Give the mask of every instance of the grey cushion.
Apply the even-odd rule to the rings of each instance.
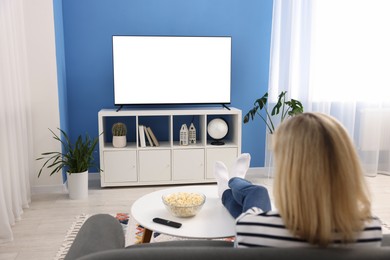
[[[100,251],[122,248],[125,246],[125,241],[123,229],[118,220],[110,215],[106,214],[98,214],[90,217],[83,225],[77,235],[64,260],[72,260],[88,254]]]

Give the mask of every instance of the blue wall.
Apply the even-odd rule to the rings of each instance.
[[[62,0],[64,38],[66,77],[63,82],[66,82],[66,94],[60,91],[60,99],[66,100],[66,111],[61,111],[61,120],[66,120],[69,134],[72,140],[87,132],[93,136],[98,136],[98,111],[103,108],[113,108],[112,35],[198,35],[202,36],[227,35],[232,35],[232,106],[242,109],[244,114],[250,109],[255,99],[267,91],[269,66],[269,53],[272,17],[272,0],[80,0]],[[258,121],[243,125],[242,134],[242,152],[249,152],[252,156],[251,167],[264,166],[264,156],[265,126]]]

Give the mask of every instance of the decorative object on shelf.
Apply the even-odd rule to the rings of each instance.
[[[42,166],[38,174],[38,178],[41,175],[43,168],[47,168],[51,170],[50,176],[64,169],[68,172],[68,183],[69,197],[72,199],[84,199],[88,197],[88,168],[94,167],[100,171],[100,169],[94,164],[93,153],[98,142],[98,138],[91,139],[87,133],[84,140],[80,134],[75,143],[71,143],[66,132],[58,128],[61,133],[63,140],[50,129],[48,130],[53,134],[53,138],[61,143],[62,147],[62,152],[50,152],[42,153],[42,157],[36,159],[39,160],[46,160]]]
[[[196,129],[193,123],[192,122],[189,128],[189,144],[196,144]]]
[[[214,141],[211,142],[212,145],[222,145],[226,144],[222,141],[223,137],[224,139],[228,133],[229,128],[227,122],[222,118],[215,118],[209,122],[207,127],[207,131],[209,135]]]
[[[189,133],[188,128],[186,124],[182,124],[180,131],[180,145],[188,145],[189,135]]]
[[[126,136],[127,132],[127,128],[125,124],[120,122],[116,123],[112,126],[113,143],[113,147],[120,148],[125,147],[127,144]]]
[[[268,91],[260,98],[255,101],[254,106],[245,116],[243,120],[244,123],[248,123],[249,119],[254,120],[256,114],[264,121],[268,130],[272,134],[275,130],[275,123],[273,120],[273,116],[277,116],[281,112],[280,118],[280,122],[287,118],[298,114],[303,113],[303,106],[301,102],[297,100],[293,99],[286,101],[286,95],[287,91],[283,91],[279,94],[277,102],[273,108],[270,115],[266,104],[268,100]],[[266,115],[264,118],[259,111],[263,109],[264,108]]]

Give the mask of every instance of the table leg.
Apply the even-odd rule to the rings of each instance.
[[[141,243],[149,243],[151,239],[152,233],[153,231],[146,228],[144,228],[144,232],[142,238]]]

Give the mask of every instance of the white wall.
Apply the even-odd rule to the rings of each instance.
[[[24,9],[27,49],[29,63],[28,65],[31,90],[33,137],[34,137],[34,158],[38,158],[42,152],[55,151],[61,151],[60,143],[52,139],[51,134],[48,128],[55,130],[60,127],[58,95],[56,61],[54,24],[53,7],[53,0],[24,0]],[[33,192],[46,191],[61,191],[63,187],[62,182],[62,176],[60,172],[49,177],[49,171],[45,170],[38,180],[37,175],[43,161],[35,161],[35,170],[31,177],[31,183]]]

